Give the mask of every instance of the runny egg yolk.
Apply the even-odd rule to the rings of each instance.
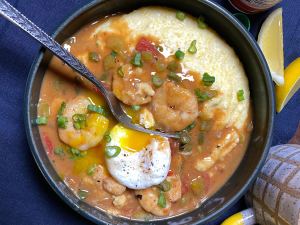
[[[117,125],[114,129],[115,134],[118,136],[120,147],[127,151],[132,152],[137,152],[143,150],[151,141],[155,136],[126,128],[120,125]]]

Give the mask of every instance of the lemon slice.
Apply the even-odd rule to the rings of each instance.
[[[283,40],[282,17],[282,8],[278,8],[278,9],[271,13],[265,21],[262,26],[258,36],[258,43],[263,52],[269,66],[271,73],[273,81],[278,85],[284,85],[284,67],[283,44]]]
[[[282,109],[297,91],[300,87],[300,57],[295,60],[285,69],[284,73],[285,81],[284,85],[280,86],[276,86],[276,104],[277,112],[280,112]]]

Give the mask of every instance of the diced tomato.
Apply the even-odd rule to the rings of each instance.
[[[52,142],[46,133],[42,133],[42,135],[44,142],[46,146],[46,150],[47,154],[53,155],[51,154],[53,154],[53,150],[54,148]]]
[[[187,182],[183,181],[182,184],[181,188],[182,194],[182,195],[186,194],[189,190],[189,184]]]
[[[145,51],[151,52],[154,56],[160,56],[161,54],[156,48],[150,41],[143,37],[139,40],[139,41],[136,46],[136,50],[140,52]]]
[[[201,172],[201,177],[203,178],[205,186],[205,193],[207,193],[210,185],[210,177],[208,173],[207,172],[203,172],[202,174]]]
[[[170,169],[167,175],[168,176],[173,176],[174,174],[175,173],[171,170]]]

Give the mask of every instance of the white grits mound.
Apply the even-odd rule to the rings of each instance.
[[[177,49],[181,48],[185,53],[193,40],[197,40],[197,53],[193,55],[186,52],[183,62],[186,68],[198,72],[202,75],[203,73],[207,72],[211,75],[215,76],[216,80],[211,88],[219,91],[221,94],[211,100],[205,102],[202,113],[207,117],[212,118],[215,110],[220,108],[224,113],[224,117],[217,123],[221,127],[225,126],[230,127],[234,126],[239,129],[243,126],[248,114],[250,105],[249,94],[248,81],[242,65],[234,51],[216,32],[211,29],[202,29],[198,28],[195,17],[187,16],[183,22],[175,18],[176,10],[159,7],[144,7],[125,15],[121,16],[128,24],[129,29],[131,29],[130,38],[135,39],[135,37],[151,35],[158,39],[174,54]],[[109,28],[110,20],[97,27],[94,34],[103,31],[114,31]],[[237,99],[237,93],[239,89],[244,89],[244,94],[245,100],[239,103]]]

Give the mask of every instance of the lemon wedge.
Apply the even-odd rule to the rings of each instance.
[[[265,21],[262,26],[258,36],[258,43],[266,59],[270,69],[273,81],[278,85],[284,85],[284,64],[283,43],[283,39],[282,16],[282,8],[278,8],[278,9],[271,13]]]
[[[285,81],[284,85],[280,86],[276,86],[276,106],[277,112],[280,112],[282,109],[296,92],[299,90],[300,86],[300,57],[295,60],[285,69],[284,74]]]

